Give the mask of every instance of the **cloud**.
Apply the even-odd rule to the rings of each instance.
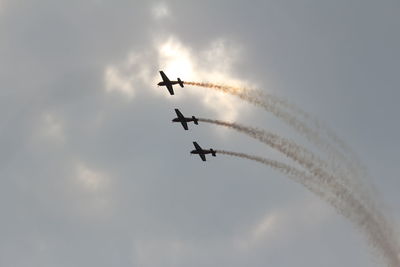
[[[106,187],[108,182],[104,174],[101,173],[92,169],[91,169],[84,164],[82,163],[78,163],[76,167],[76,180],[80,187],[88,192],[94,192],[92,193],[103,191]]]
[[[266,214],[257,222],[242,236],[237,239],[236,243],[240,249],[245,251],[253,249],[256,247],[272,243],[278,239],[284,239],[297,233],[293,229],[299,230],[303,227],[314,227],[327,221],[334,213],[318,199],[312,198],[283,209],[271,211]]]
[[[39,129],[39,135],[47,140],[53,140],[59,143],[63,143],[65,141],[66,137],[64,129],[64,124],[62,120],[56,115],[52,113],[47,112],[42,115],[42,116]]]
[[[159,20],[167,18],[170,16],[170,11],[167,5],[166,4],[161,2],[154,5],[151,10],[152,17],[157,20]]]
[[[213,41],[204,49],[197,51],[184,44],[176,37],[170,36],[166,41],[160,42],[156,45],[158,56],[158,62],[159,68],[163,70],[172,77],[179,77],[186,81],[207,81],[215,83],[226,84],[238,87],[250,87],[249,83],[241,81],[232,77],[230,73],[235,62],[239,60],[240,54],[240,49],[235,45],[223,39],[217,39]],[[236,119],[245,106],[237,99],[222,93],[202,88],[192,88],[187,85],[187,91],[197,99],[201,99],[202,103],[208,108],[212,109],[220,117],[227,120],[232,120]]]
[[[182,241],[178,240],[167,240],[158,239],[156,240],[136,240],[134,243],[134,258],[135,266],[179,266],[183,261],[185,255],[189,253],[189,249],[186,244]]]
[[[115,64],[110,64],[105,68],[104,73],[105,90],[110,93],[115,92],[120,94],[126,97],[131,102],[135,96],[136,88],[143,86],[143,84],[149,84],[149,77],[150,67],[148,62],[151,60],[151,51],[142,51],[142,53],[137,53],[131,52],[122,62]]]
[[[1,221],[0,266],[232,266],[289,266],[296,265],[368,266],[361,240],[348,238],[353,228],[340,224],[331,231],[312,231],[317,222],[302,205],[280,209],[282,202],[300,198],[299,191],[293,191],[289,181],[272,180],[276,174],[264,167],[221,157],[211,160],[205,166],[189,156],[192,138],[201,138],[205,143],[249,151],[258,145],[241,136],[231,142],[219,143],[211,127],[195,127],[189,134],[170,122],[172,104],[177,104],[186,115],[216,115],[222,119],[241,119],[246,107],[231,97],[203,88],[177,87],[175,97],[169,96],[164,88],[156,88],[161,67],[170,77],[235,84],[240,76],[262,81],[261,88],[267,89],[265,78],[273,76],[279,89],[287,88],[282,93],[324,116],[338,123],[345,117],[343,132],[373,114],[368,108],[358,112],[352,122],[353,100],[362,93],[363,100],[376,103],[374,80],[365,88],[365,76],[387,81],[381,90],[386,113],[399,79],[389,77],[397,63],[393,54],[397,47],[394,37],[396,16],[377,16],[377,20],[356,19],[352,16],[384,11],[377,4],[361,13],[356,9],[347,11],[348,19],[337,21],[337,15],[345,8],[345,3],[334,10],[323,4],[311,12],[277,1],[268,9],[264,4],[193,2],[157,0],[146,3],[142,1],[16,1],[0,0],[0,18],[8,30],[1,33],[2,72],[1,141]],[[372,166],[385,166],[379,181],[390,198],[398,199],[386,177],[393,176],[396,154],[387,151],[395,147],[386,142],[381,146],[380,162],[370,158]],[[371,64],[359,64],[388,38],[379,62],[388,67],[371,76]],[[286,130],[261,113],[248,118],[248,122],[290,135]],[[354,145],[367,149],[366,157],[374,154],[366,139],[354,138]],[[370,129],[377,138],[392,123]],[[374,35],[368,30],[369,21],[378,22],[374,29],[387,29]],[[321,37],[321,25],[329,25],[331,30]],[[384,140],[396,139],[396,126]],[[279,240],[288,240],[288,247],[279,250]],[[319,246],[321,238],[332,238],[327,246]],[[336,116],[332,115],[340,100],[344,103]],[[366,40],[371,40],[373,45],[357,50]],[[388,121],[365,119],[367,124]],[[248,246],[236,248],[236,239]],[[267,149],[257,148],[258,153],[270,153]],[[315,253],[323,259],[316,263]],[[252,19],[240,19],[243,13]],[[303,237],[290,240],[292,234]],[[259,25],[269,25],[260,32]],[[332,32],[344,38],[333,38]]]
[[[70,188],[69,194],[73,196],[74,201],[71,202],[71,207],[74,213],[77,213],[81,218],[90,219],[110,218],[113,213],[114,204],[113,201],[113,193],[111,180],[109,176],[105,173],[88,166],[84,161],[78,161],[75,163],[74,172],[70,178]]]
[[[107,92],[117,92],[124,95],[125,96],[129,98],[127,99],[132,99],[134,95],[134,89],[132,83],[132,79],[128,77],[124,77],[117,68],[113,66],[106,67],[105,76],[106,88]]]
[[[105,71],[105,78],[107,91],[116,91],[132,98],[135,84],[139,84],[155,89],[150,91],[159,96],[164,96],[171,101],[171,98],[165,90],[160,90],[156,85],[160,78],[157,70],[163,70],[172,79],[179,77],[185,81],[207,81],[216,83],[227,84],[238,87],[253,87],[249,83],[233,78],[231,74],[234,63],[238,61],[240,57],[240,50],[237,45],[220,38],[212,41],[208,46],[198,51],[183,43],[176,37],[171,35],[165,39],[154,41],[150,49],[139,52],[131,52],[123,62],[119,64],[112,64],[107,67]],[[223,119],[232,120],[236,119],[246,106],[243,103],[235,98],[219,92],[203,88],[197,88],[186,85],[184,89],[176,88],[176,94],[173,99],[181,100],[184,94],[188,95],[211,110]]]
[[[279,227],[280,223],[279,221],[283,219],[283,218],[282,214],[272,212],[266,215],[251,231],[250,235],[253,242],[259,241],[260,239],[264,239],[268,238],[268,236],[274,233],[277,227]]]

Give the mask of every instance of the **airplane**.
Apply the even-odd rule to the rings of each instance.
[[[193,121],[194,123],[194,124],[198,125],[198,120],[195,116],[189,117],[184,117],[182,113],[178,110],[180,109],[175,109],[176,115],[177,113],[177,118],[175,118],[171,121],[174,122],[180,122],[185,130],[188,130],[188,127],[187,122],[189,122]]]
[[[180,78],[177,78],[177,81],[170,81],[169,79],[163,71],[159,71],[160,74],[163,80],[156,85],[161,86],[166,86],[170,94],[170,95],[174,95],[173,85],[178,84],[183,88],[184,87],[183,82]]]
[[[202,161],[206,161],[206,157],[205,154],[213,154],[211,155],[215,157],[216,155],[216,151],[212,149],[206,150],[201,148],[197,143],[198,142],[193,142],[193,146],[194,145],[196,149],[191,151],[190,153],[193,154],[198,154],[202,160]]]

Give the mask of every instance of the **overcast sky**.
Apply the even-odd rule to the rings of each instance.
[[[336,213],[334,209],[284,175],[257,163],[220,155],[203,163],[197,156],[188,154],[195,140],[203,146],[250,153],[281,160],[282,156],[246,136],[210,125],[189,125],[189,132],[170,122],[177,107],[186,115],[237,121],[267,129],[306,144],[294,131],[270,114],[232,97],[195,87],[176,88],[176,96],[169,96],[166,90],[155,85],[160,79],[158,70],[162,69],[173,79],[219,82],[229,84],[245,84],[288,99],[330,126],[353,148],[367,167],[372,181],[395,224],[400,227],[399,163],[400,65],[400,2],[396,0],[336,0],[202,1],[74,0],[64,1],[42,0],[0,0],[0,266],[36,267],[51,266],[141,266],[146,267],[185,266],[383,266],[373,254],[364,237],[350,222]]]

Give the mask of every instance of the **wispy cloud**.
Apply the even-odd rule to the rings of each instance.
[[[152,17],[157,20],[159,20],[167,18],[170,16],[170,10],[166,4],[162,2],[161,2],[154,5],[151,10]]]
[[[171,99],[165,90],[161,90],[156,85],[160,78],[157,70],[163,70],[172,79],[180,78],[184,80],[210,81],[223,83],[227,83],[234,86],[249,86],[248,82],[243,81],[233,78],[231,74],[234,63],[240,60],[240,47],[224,39],[218,39],[211,41],[209,45],[199,51],[180,41],[178,37],[171,35],[165,39],[155,40],[148,50],[138,52],[136,51],[129,53],[124,61],[118,64],[110,64],[105,71],[105,78],[107,91],[115,91],[123,94],[132,99],[136,85],[140,85],[152,88],[150,91],[160,96],[164,96],[168,99]],[[187,94],[201,100],[200,102],[205,106],[215,112],[220,118],[233,120],[238,117],[240,113],[246,106],[236,99],[220,92],[187,86],[188,87],[183,89],[177,88],[177,92],[174,98],[180,100],[183,94]],[[155,63],[152,67],[151,62]]]
[[[73,196],[73,200],[71,206],[72,211],[80,217],[84,219],[88,219],[93,220],[109,218],[113,214],[114,204],[114,199],[112,187],[112,181],[108,174],[89,166],[88,164],[82,161],[77,161],[75,164],[75,169],[69,180],[69,187],[68,191],[71,196]]]
[[[52,113],[47,112],[43,114],[39,127],[39,134],[44,138],[46,138],[46,140],[53,140],[62,143],[65,141],[66,137],[65,133],[64,124],[61,118],[57,117],[56,115]]]
[[[238,46],[223,39],[212,40],[208,46],[198,51],[183,43],[176,36],[171,36],[164,40],[156,42],[159,68],[164,70],[167,74],[173,77],[179,77],[185,81],[189,80],[204,81],[212,81],[218,83],[227,83],[231,85],[240,86],[248,85],[248,83],[234,78],[230,74],[234,64],[240,57],[240,50]],[[189,87],[188,93],[193,94],[196,98],[201,99],[203,104],[208,108],[212,109],[220,117],[232,120],[238,117],[238,116],[245,106],[237,100],[221,93],[203,89]]]
[[[105,71],[105,78],[106,88],[107,92],[117,92],[127,97],[129,98],[127,99],[132,99],[134,95],[134,88],[132,84],[132,78],[128,77],[122,75],[117,67],[113,66],[108,66]]]
[[[179,266],[183,261],[186,257],[185,256],[190,253],[190,249],[185,242],[175,239],[176,240],[160,239],[154,240],[136,240],[134,243],[134,258],[133,260],[137,266]]]
[[[302,227],[314,227],[327,221],[335,213],[318,200],[319,199],[307,199],[288,207],[276,210],[270,211],[266,214],[241,236],[236,241],[238,248],[245,251],[253,249],[256,247],[268,244],[272,244],[279,239],[285,239],[296,234]]]

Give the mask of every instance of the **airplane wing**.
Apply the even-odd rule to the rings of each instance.
[[[163,71],[160,71],[160,74],[164,82],[170,82],[170,80],[169,79]]]
[[[186,121],[181,121],[181,123],[184,129],[187,130],[188,130],[188,126]]]
[[[172,85],[170,84],[166,84],[166,86],[170,94],[170,95],[174,95],[174,91]]]
[[[204,150],[196,143],[198,142],[193,142],[194,147],[195,145],[196,150],[200,151]]]
[[[206,161],[206,156],[203,154],[199,154],[199,155],[202,160],[202,161]]]
[[[169,79],[163,71],[161,71],[159,72],[168,90],[171,95],[174,95],[174,93],[172,85]]]
[[[183,114],[178,110],[180,109],[175,109],[176,115],[177,113],[178,118],[183,119],[184,118]]]
[[[175,111],[179,119],[181,119],[180,121],[182,125],[185,130],[188,130],[188,127],[187,122],[183,119],[185,119],[182,113],[177,109],[175,109]]]

